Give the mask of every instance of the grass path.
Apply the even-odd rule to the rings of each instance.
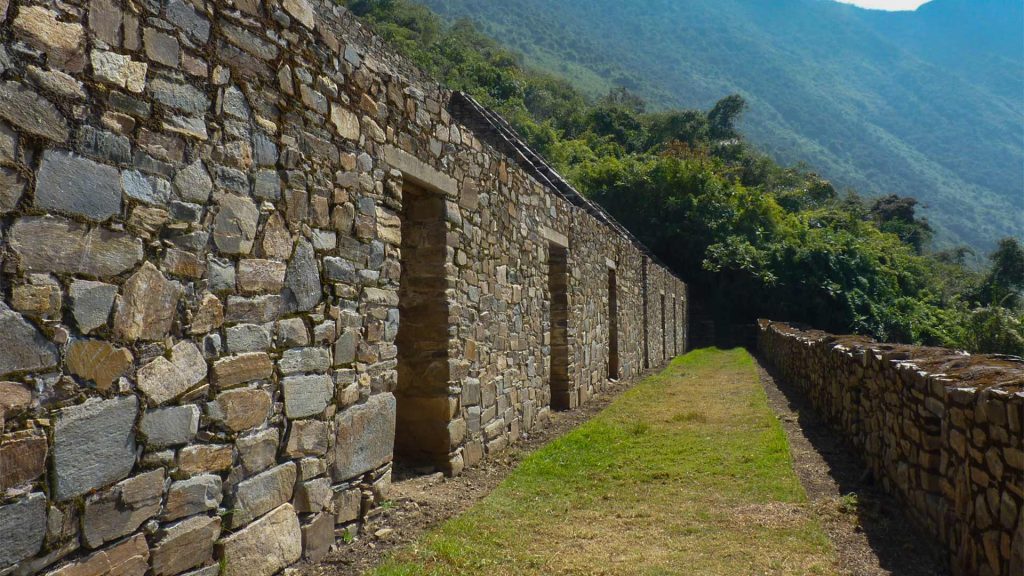
[[[835,574],[835,556],[828,538],[806,503],[806,497],[792,468],[785,434],[770,409],[751,357],[743,350],[720,351],[705,348],[675,360],[664,372],[644,380],[590,421],[529,456],[494,492],[463,515],[437,528],[412,547],[401,550],[373,573],[377,576],[418,575],[516,575],[583,574],[690,575]]]

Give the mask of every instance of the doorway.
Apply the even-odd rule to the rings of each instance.
[[[608,338],[608,378],[611,380],[618,380],[620,375],[619,354],[618,329],[617,283],[616,271],[613,267],[608,269],[608,312],[609,316],[608,325],[609,329]]]
[[[550,376],[551,408],[555,410],[567,410],[571,408],[569,379],[568,338],[568,248],[549,242],[549,277],[550,309],[550,341],[551,345],[550,364]]]
[[[448,305],[446,295],[447,281],[445,275],[446,244],[445,201],[443,195],[406,184],[403,188],[401,259],[401,278],[399,292],[399,328],[396,342],[398,350],[397,416],[395,446],[396,461],[415,466],[433,466],[443,470],[447,465],[451,448],[448,431],[449,411],[448,392],[449,376],[448,353]]]

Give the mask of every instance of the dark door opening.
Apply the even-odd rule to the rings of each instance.
[[[569,378],[568,343],[568,255],[567,248],[551,243],[549,247],[550,335],[551,352],[550,357],[550,374],[551,408],[555,410],[567,410],[571,408]]]
[[[665,309],[666,303],[666,298],[664,292],[660,296],[661,329],[663,342],[662,343],[663,361],[668,360],[668,334],[666,320],[666,313]]]
[[[609,319],[608,324],[609,328],[608,341],[608,378],[612,380],[617,380],[620,374],[619,357],[617,306],[617,281],[615,269],[609,269],[608,274],[608,291]]]
[[[648,277],[647,260],[645,259],[642,266],[642,293],[643,355],[643,368],[646,370],[650,368],[650,364],[649,321],[649,310]]]
[[[678,311],[678,299],[674,296],[672,300],[672,323],[673,345],[673,356],[679,356],[679,334]]]
[[[448,431],[449,412],[448,391],[449,376],[448,355],[448,311],[445,270],[446,249],[445,196],[407,185],[403,189],[401,260],[402,271],[399,293],[399,329],[396,342],[398,350],[397,419],[395,445],[395,460],[406,464],[447,469],[451,449]]]

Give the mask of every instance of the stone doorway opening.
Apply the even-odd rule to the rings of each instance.
[[[570,397],[568,352],[568,248],[549,242],[549,278],[550,310],[550,374],[551,408],[555,410],[567,410],[572,408]]]
[[[400,320],[396,343],[398,350],[397,418],[394,455],[396,463],[413,467],[429,467],[446,470],[449,464],[450,442],[448,430],[450,415],[448,391],[449,379],[447,278],[445,270],[446,250],[445,196],[406,183],[403,187],[401,262],[402,271],[399,292],[399,308]]]
[[[668,332],[666,318],[666,297],[664,293],[660,293],[661,330],[663,343],[662,344],[663,362],[667,360],[669,356],[668,349]]]
[[[615,268],[609,268],[608,273],[608,312],[609,316],[608,325],[608,378],[611,380],[617,380],[620,374],[619,353],[618,330],[617,280]]]

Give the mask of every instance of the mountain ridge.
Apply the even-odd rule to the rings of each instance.
[[[918,197],[940,232],[940,245],[967,243],[986,251],[1000,236],[1024,236],[1024,142],[1024,101],[1011,95],[1024,92],[1024,76],[1015,63],[1024,63],[1024,39],[1021,54],[999,54],[1024,34],[1014,31],[1014,19],[1023,11],[1005,0],[979,2],[978,21],[987,22],[1001,7],[1012,6],[990,35],[999,37],[973,48],[955,48],[968,41],[948,33],[949,26],[964,21],[962,0],[936,0],[912,12],[881,12],[823,0],[786,0],[768,3],[745,0],[696,0],[680,3],[659,0],[640,2],[511,0],[497,7],[484,0],[426,0],[426,4],[450,20],[469,15],[484,31],[525,54],[529,64],[567,77],[595,97],[613,86],[625,86],[660,108],[706,108],[726,93],[740,93],[752,104],[743,127],[753,141],[784,163],[806,162],[838,184],[871,195],[898,194]],[[947,38],[962,62],[934,48],[937,39]],[[977,35],[977,25],[956,27],[966,39]]]

